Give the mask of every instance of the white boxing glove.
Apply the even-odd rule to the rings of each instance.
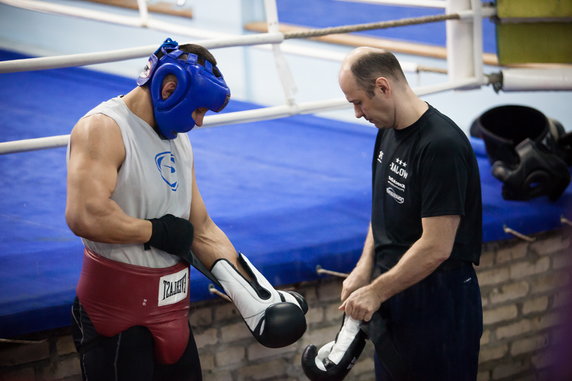
[[[277,291],[268,281],[250,262],[242,253],[238,253],[238,260],[252,280],[247,279],[226,259],[217,260],[210,271],[232,301],[253,335],[262,345],[272,348],[284,347],[297,341],[304,333],[306,329],[305,314],[308,308],[305,299],[298,293],[291,291]]]

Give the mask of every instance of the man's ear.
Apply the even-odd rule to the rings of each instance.
[[[175,89],[176,89],[177,83],[174,81],[169,80],[164,83],[164,84],[162,88],[161,97],[164,100],[171,96]]]
[[[384,95],[388,95],[391,91],[391,87],[389,81],[386,77],[378,77],[375,82],[375,86],[380,89],[380,90]]]

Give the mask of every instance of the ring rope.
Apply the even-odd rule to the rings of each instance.
[[[243,123],[275,119],[289,116],[335,110],[351,106],[344,97],[319,101],[315,101],[299,103],[294,106],[283,105],[277,106],[271,106],[259,109],[246,110],[206,116],[204,125],[198,128],[201,129],[236,123]],[[28,139],[12,141],[0,142],[0,155],[18,152],[30,151],[49,148],[63,147],[67,145],[69,135],[61,135],[59,136]],[[432,94],[450,90],[465,88],[472,85],[479,84],[475,78],[468,78],[464,80],[460,80],[438,84],[418,87],[414,89],[415,93],[419,96]]]
[[[304,31],[284,33],[284,39],[315,37],[323,36],[331,34],[337,34],[377,29],[383,29],[401,26],[406,26],[429,23],[455,19],[457,20],[461,19],[461,15],[457,13],[449,14],[425,16],[378,22],[352,25],[346,26],[315,29]]]

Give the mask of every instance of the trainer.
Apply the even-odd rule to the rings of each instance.
[[[480,291],[473,265],[478,265],[481,251],[482,227],[482,211],[480,181],[476,158],[466,135],[452,120],[416,96],[408,84],[398,61],[393,54],[377,49],[361,47],[352,51],[343,62],[339,75],[339,84],[347,100],[353,104],[356,118],[364,118],[378,128],[372,160],[372,208],[371,221],[362,254],[355,267],[343,283],[340,309],[355,319],[369,322],[369,336],[375,346],[377,357],[382,366],[376,370],[380,380],[422,380],[459,381],[476,379],[480,339],[482,332],[482,311]]]
[[[193,264],[225,290],[255,338],[264,345],[275,348],[288,345],[300,338],[306,328],[305,313],[307,309],[304,299],[295,292],[276,291],[243,253],[238,253],[226,235],[209,217],[196,181],[192,147],[187,133],[196,125],[201,126],[207,111],[220,112],[228,103],[230,92],[212,54],[202,46],[192,44],[180,45],[168,38],[150,58],[134,89],[127,94],[101,103],[79,120],[72,130],[68,151],[68,166],[66,220],[71,230],[82,239],[85,247],[82,268],[73,309],[73,336],[80,358],[83,379],[93,381],[191,381],[202,380],[199,356],[189,323],[189,264]]]

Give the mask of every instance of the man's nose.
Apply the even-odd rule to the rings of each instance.
[[[355,117],[359,119],[360,118],[364,116],[364,114],[361,109],[358,105],[354,105],[354,107]]]

